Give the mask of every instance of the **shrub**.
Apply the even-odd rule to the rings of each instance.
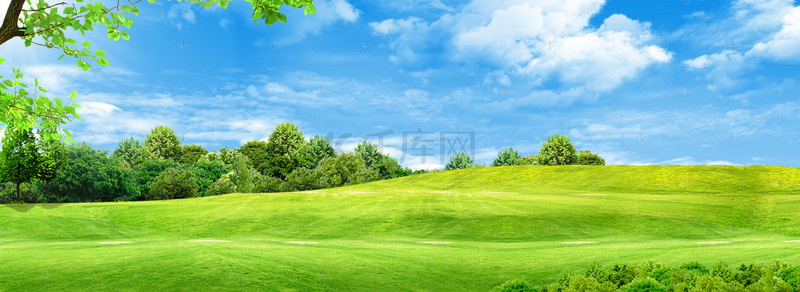
[[[197,162],[200,158],[209,153],[202,146],[193,144],[191,145],[183,145],[181,148],[181,153],[179,161],[186,164],[193,164]]]
[[[537,156],[539,165],[566,165],[575,164],[578,158],[576,150],[574,146],[570,141],[568,137],[560,134],[549,136],[546,142],[543,142],[542,146]]]
[[[254,183],[254,192],[259,193],[268,193],[277,192],[281,191],[281,186],[283,181],[277,178],[272,177],[268,176],[259,176]]]
[[[493,290],[495,292],[538,292],[542,291],[542,289],[534,286],[527,282],[523,280],[519,279],[513,279],[507,281],[500,285],[495,287]]]
[[[604,282],[602,283],[595,278],[581,275],[572,277],[566,290],[564,291],[569,292],[579,292],[588,291],[607,292],[616,291],[617,287],[613,284],[609,282]]]
[[[538,165],[538,156],[536,155],[527,155],[523,157],[522,156],[520,163],[522,165]]]
[[[379,179],[389,179],[397,177],[404,172],[402,168],[397,161],[397,160],[386,155],[385,154],[381,161],[372,168],[378,173]]]
[[[293,171],[296,167],[300,166],[303,157],[302,152],[306,143],[303,137],[303,132],[294,125],[290,123],[281,123],[270,135],[266,146],[267,162],[268,165],[263,174],[283,179]]]
[[[112,156],[113,157],[121,159],[125,161],[131,165],[135,165],[143,161],[147,158],[147,153],[144,148],[141,142],[131,137],[123,140],[119,142],[118,147],[113,153]]]
[[[377,173],[374,171],[368,171],[365,166],[363,161],[359,156],[352,153],[345,153],[336,157],[330,157],[323,160],[317,168],[321,175],[319,181],[321,187],[336,187],[364,182],[377,178]]]
[[[0,154],[0,179],[4,182],[15,182],[17,198],[21,200],[21,184],[29,183],[39,176],[40,164],[42,160],[39,146],[32,130],[8,130],[3,138],[2,152]]]
[[[177,161],[179,159],[181,152],[181,146],[179,138],[176,136],[171,128],[164,126],[158,126],[146,134],[146,138],[144,144],[144,148],[147,152],[150,158],[157,159],[169,159]]]
[[[211,185],[206,192],[206,195],[211,196],[221,195],[225,194],[234,193],[236,192],[236,186],[230,179],[227,175],[223,175],[223,176]]]
[[[195,176],[192,172],[175,168],[169,168],[155,178],[150,187],[147,199],[150,200],[158,200],[197,197],[199,194]]]
[[[518,152],[512,148],[505,148],[498,153],[498,157],[493,161],[492,166],[501,166],[520,165],[522,160]]]
[[[322,175],[317,171],[301,167],[296,169],[291,173],[287,176],[283,186],[282,190],[287,191],[301,191],[317,189],[319,188],[319,181]]]
[[[591,151],[585,150],[581,150],[578,156],[577,160],[577,164],[582,165],[605,165],[605,160],[598,155],[590,152]]]
[[[471,168],[475,165],[472,157],[464,152],[460,152],[450,157],[448,164],[445,166],[445,170],[449,170],[462,169]]]
[[[620,288],[620,291],[627,292],[667,292],[667,287],[655,280],[651,278],[640,278]]]
[[[156,177],[169,168],[181,168],[182,165],[171,160],[157,159],[147,159],[136,165],[134,169],[136,170],[138,184],[139,196],[128,199],[131,200],[144,200],[147,193],[149,193],[150,185]]]

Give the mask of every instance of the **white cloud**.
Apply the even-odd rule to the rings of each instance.
[[[656,164],[677,165],[738,165],[728,161],[714,160],[710,160],[698,161],[691,157],[681,157],[664,161],[658,163]]]
[[[711,82],[706,86],[710,90],[723,90],[735,88],[741,84],[738,78],[748,69],[755,65],[743,54],[732,50],[725,50],[721,52],[708,55],[702,55],[693,59],[684,61],[683,64],[691,70],[705,72],[705,78]]]
[[[395,52],[390,58],[395,63],[412,66],[439,56],[427,56],[436,47],[450,60],[458,63],[487,62],[506,72],[538,83],[557,78],[571,88],[585,87],[600,91],[613,89],[626,80],[635,78],[641,71],[652,64],[670,62],[671,54],[662,48],[652,44],[653,37],[649,24],[636,21],[619,14],[608,17],[600,28],[589,27],[589,19],[598,13],[604,2],[595,0],[545,1],[515,0],[498,1],[494,0],[473,0],[459,11],[446,14],[431,23],[415,17],[403,19],[390,19],[370,24],[374,34],[391,36],[390,48]]]
[[[313,2],[316,9],[316,14],[310,17],[288,22],[290,32],[277,42],[281,45],[285,45],[300,42],[308,36],[317,34],[325,27],[338,22],[353,23],[357,21],[361,12],[346,0],[321,0]]]
[[[185,2],[183,3],[176,3],[171,6],[168,11],[167,15],[167,19],[175,21],[181,19],[185,22],[191,24],[196,24],[196,17],[190,3]],[[183,27],[183,22],[178,21],[174,25],[178,28],[179,32]]]
[[[774,34],[768,41],[756,43],[748,53],[757,56],[776,61],[788,61],[796,63],[800,63],[800,7],[796,7],[784,16],[782,21],[783,25],[780,31]]]

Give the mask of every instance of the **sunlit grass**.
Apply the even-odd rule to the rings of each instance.
[[[335,290],[488,290],[510,278],[524,278],[536,283],[551,282],[563,271],[578,271],[594,261],[605,265],[653,260],[676,265],[693,259],[710,264],[722,261],[734,264],[776,260],[800,261],[800,177],[800,169],[783,167],[673,166],[540,167],[520,166],[441,172],[342,188],[298,193],[243,194],[170,201],[50,205],[12,205],[0,207],[0,287],[7,290],[124,289]]]

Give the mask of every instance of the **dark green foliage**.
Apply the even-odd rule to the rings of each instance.
[[[389,179],[398,177],[399,175],[403,173],[403,168],[399,164],[396,159],[392,158],[386,155],[372,168],[377,172],[380,179]]]
[[[48,183],[47,192],[55,196],[50,202],[85,202],[130,200],[139,197],[139,191],[136,180],[136,172],[120,159],[108,157],[107,151],[96,150],[85,144],[74,144],[66,147],[67,162],[57,176]]]
[[[249,159],[245,156],[241,154],[237,154],[232,167],[232,172],[230,176],[230,180],[235,184],[237,193],[251,193],[253,190],[253,181],[258,173],[251,167]]]
[[[284,123],[277,126],[275,130],[270,135],[267,144],[267,161],[268,167],[263,174],[283,179],[293,171],[296,167],[300,166],[303,161],[303,157],[302,153],[306,143],[303,137],[303,132],[294,125],[290,123]]]
[[[607,292],[616,291],[618,287],[609,282],[601,282],[596,278],[588,276],[579,275],[571,278],[571,279],[567,288],[565,291],[570,292],[579,292],[588,291]]]
[[[538,292],[543,291],[540,287],[536,287],[525,281],[520,279],[512,279],[498,286],[493,289],[494,292]]]
[[[113,152],[112,157],[119,158],[125,161],[131,165],[137,164],[147,159],[148,155],[142,144],[137,140],[131,137],[123,140],[118,144],[118,148]]]
[[[11,182],[5,183],[0,183],[0,204],[17,203],[34,203],[45,202],[42,197],[37,192],[34,185],[29,183],[24,183],[19,186],[19,195],[17,195],[17,189],[18,185]]]
[[[577,160],[577,164],[582,165],[605,165],[605,160],[598,155],[590,152],[591,151],[585,150],[581,150],[578,156]]]
[[[175,134],[172,129],[166,126],[158,126],[147,133],[143,148],[148,153],[148,157],[154,159],[168,159],[178,161],[181,154],[181,146],[179,138]]]
[[[281,186],[284,182],[277,178],[266,176],[260,176],[254,183],[254,192],[259,193],[264,193],[281,192]]]
[[[49,184],[58,174],[65,164],[67,159],[66,154],[65,145],[61,140],[52,139],[48,140],[39,140],[39,146],[41,153],[37,177],[38,182],[35,185],[42,185],[42,187],[37,187],[43,197],[40,201],[47,202],[55,198],[51,198],[54,194],[49,193]]]
[[[576,149],[567,136],[559,134],[549,136],[546,142],[543,142],[542,148],[537,155],[539,165],[569,165],[577,163],[578,157]]]
[[[685,263],[680,266],[679,265],[679,269],[685,269],[690,271],[694,271],[700,274],[708,274],[709,272],[708,268],[698,262],[694,261],[686,263]]]
[[[308,160],[308,165],[310,168],[314,168],[319,165],[322,160],[329,157],[335,157],[336,153],[329,140],[323,136],[317,135],[311,138],[305,150],[305,155]]]
[[[187,198],[199,196],[198,190],[199,188],[196,182],[196,177],[192,172],[175,168],[169,168],[156,177],[151,184],[147,197],[148,200],[161,200],[170,199]]]
[[[2,154],[0,157],[0,179],[5,182],[12,182],[16,184],[17,188],[17,198],[21,199],[20,192],[20,184],[31,182],[39,176],[39,168],[42,158],[34,135],[31,130],[15,130],[6,132],[3,139]]]
[[[140,197],[130,198],[130,200],[144,200],[146,194],[148,194],[150,189],[150,185],[155,178],[156,177],[167,169],[172,168],[179,168],[182,166],[178,163],[170,160],[157,159],[159,160],[149,159],[138,164],[134,167],[138,175],[137,178]]]
[[[261,141],[249,141],[239,148],[238,147],[237,152],[247,157],[251,166],[258,171],[263,174],[268,170],[268,165],[267,142]]]
[[[474,165],[474,161],[471,156],[464,152],[460,152],[450,157],[448,164],[445,166],[445,170],[450,170],[461,169],[472,168]]]
[[[336,157],[330,157],[323,160],[317,168],[321,175],[320,182],[320,187],[336,187],[354,184],[366,181],[371,178],[371,174],[367,170],[361,157],[352,153],[345,153]],[[377,176],[377,172],[373,175]]]
[[[193,164],[197,162],[200,158],[208,154],[208,151],[201,146],[192,144],[193,145],[183,145],[181,148],[181,153],[179,161],[185,164]]]
[[[321,177],[321,173],[317,171],[301,167],[296,169],[290,174],[287,176],[285,181],[281,187],[281,191],[300,191],[311,190],[320,188],[319,185],[319,181]]]
[[[498,153],[498,157],[493,161],[492,166],[503,166],[520,165],[522,161],[520,156],[518,152],[512,148],[505,148]]]

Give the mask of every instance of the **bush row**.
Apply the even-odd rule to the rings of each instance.
[[[581,274],[562,274],[557,282],[544,285],[533,285],[522,279],[512,279],[494,288],[495,292],[576,291],[649,291],[655,292],[678,291],[778,291],[785,292],[798,291],[800,287],[800,268],[784,262],[775,261],[767,264],[743,264],[737,267],[732,267],[725,263],[719,263],[711,267],[705,266],[697,262],[689,262],[677,267],[669,267],[660,263],[648,262],[643,264],[623,265],[618,265],[605,269],[596,263],[591,265]]]

